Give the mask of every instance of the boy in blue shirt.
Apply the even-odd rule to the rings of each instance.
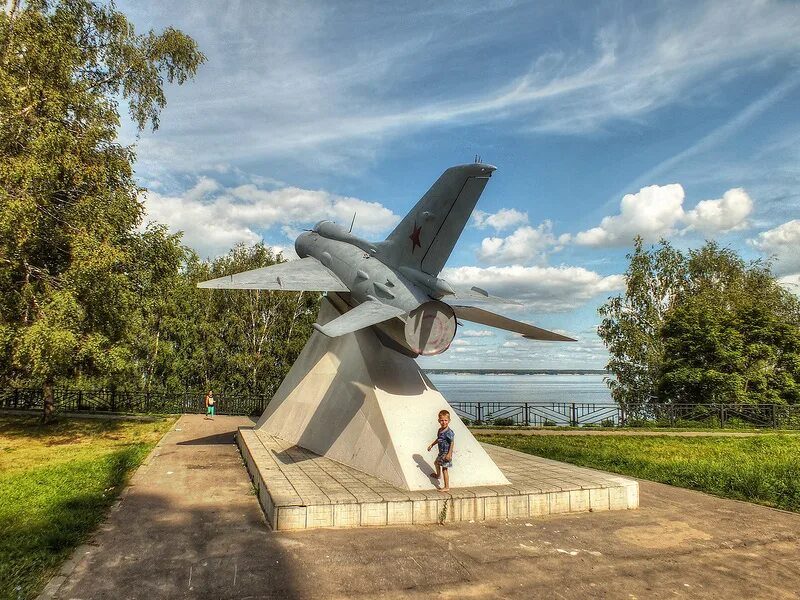
[[[434,445],[438,445],[438,455],[435,460],[436,472],[437,473],[430,475],[438,480],[443,472],[444,486],[439,490],[443,492],[449,491],[449,475],[448,470],[452,465],[452,456],[454,448],[454,432],[449,428],[450,414],[448,410],[441,410],[438,414],[438,420],[440,427],[437,434],[437,438],[427,447],[429,452]]]

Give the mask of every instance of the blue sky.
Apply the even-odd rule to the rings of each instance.
[[[236,243],[262,240],[291,254],[296,232],[325,217],[347,224],[356,211],[355,234],[381,240],[448,166],[472,161],[476,154],[498,167],[443,274],[451,282],[472,284],[525,303],[508,315],[579,337],[575,344],[543,344],[467,324],[448,353],[419,361],[426,367],[601,368],[608,357],[595,333],[598,305],[619,292],[634,234],[653,242],[663,236],[680,248],[698,247],[706,239],[715,239],[749,259],[775,256],[775,271],[789,287],[800,283],[800,9],[797,2],[441,2],[435,3],[307,2],[138,2],[118,3],[140,32],[174,26],[193,36],[208,59],[193,82],[170,88],[159,131],[138,136],[129,122],[123,124],[122,141],[137,145],[136,176],[147,192],[148,218],[185,232],[184,241],[205,257],[220,255]]]

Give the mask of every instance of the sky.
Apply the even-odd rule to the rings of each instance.
[[[292,258],[296,234],[324,218],[348,226],[355,212],[354,234],[374,241],[383,239],[447,167],[480,159],[497,167],[442,275],[453,284],[475,285],[523,304],[503,314],[577,337],[577,343],[536,343],[507,332],[465,323],[447,353],[418,359],[427,368],[603,368],[608,356],[596,332],[599,306],[622,291],[627,260],[635,234],[652,243],[663,237],[680,249],[696,248],[711,239],[749,259],[773,258],[775,274],[794,292],[800,283],[800,3],[790,1],[538,2],[288,2],[123,0],[117,4],[141,33],[173,26],[192,36],[208,59],[192,82],[169,88],[159,130],[137,133],[130,120],[123,120],[121,142],[136,145],[136,178],[143,188],[148,221],[164,222],[205,259],[223,254],[236,244],[262,241]]]

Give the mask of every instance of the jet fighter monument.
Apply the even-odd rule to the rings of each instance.
[[[458,319],[520,333],[527,339],[554,341],[576,341],[571,338],[476,307],[474,303],[518,304],[512,301],[493,297],[480,288],[457,289],[439,276],[496,166],[474,163],[448,168],[383,242],[371,242],[358,237],[332,221],[322,221],[296,239],[295,248],[300,259],[199,283],[200,288],[237,289],[253,289],[327,292],[329,300],[341,314],[330,322],[314,326],[331,339],[372,326],[384,345],[410,356],[438,354],[448,349],[456,333]]]
[[[510,483],[414,360],[419,355],[433,355],[447,350],[455,336],[459,319],[512,331],[536,340],[573,341],[567,337],[472,306],[477,302],[509,304],[477,288],[461,290],[438,277],[495,168],[487,164],[477,163],[448,168],[384,242],[370,242],[329,221],[323,221],[297,238],[295,245],[299,259],[204,282],[199,287],[326,292],[311,336],[261,416],[252,434],[236,437],[255,482],[261,477],[258,462],[263,461],[268,473],[283,457],[258,458],[275,437],[383,480],[402,490],[430,490],[434,485],[431,466],[422,454],[435,430],[435,417],[440,409],[449,409],[452,419],[450,425],[456,436],[456,460],[450,474],[453,487],[502,486]]]

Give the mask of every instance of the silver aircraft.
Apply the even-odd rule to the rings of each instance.
[[[438,354],[448,349],[456,333],[458,319],[520,333],[527,339],[555,341],[576,341],[571,338],[502,316],[471,305],[476,302],[517,303],[491,296],[480,288],[458,289],[438,276],[450,255],[495,167],[487,164],[475,163],[448,168],[383,242],[371,242],[360,238],[333,222],[324,220],[297,238],[295,246],[299,259],[199,283],[200,288],[235,289],[254,289],[327,292],[327,297],[341,314],[329,322],[313,326],[323,334],[333,338],[372,326],[384,344],[410,356]]]

